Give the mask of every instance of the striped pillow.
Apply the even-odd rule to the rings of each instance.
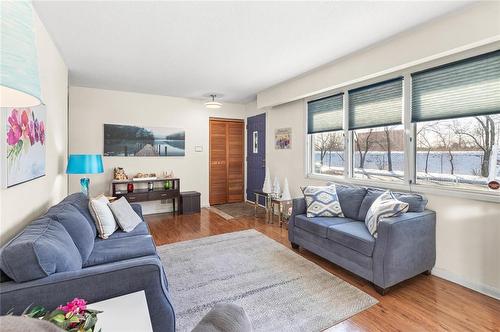
[[[306,203],[307,207],[307,217],[337,217],[335,216],[343,217],[343,215],[339,200],[336,191],[335,185],[331,185],[329,186],[308,186],[302,189]]]
[[[377,230],[379,221],[383,218],[395,217],[407,212],[410,204],[397,200],[394,194],[390,191],[386,191],[375,200],[372,204],[368,211],[365,219],[365,223],[370,233],[376,238],[377,236]]]

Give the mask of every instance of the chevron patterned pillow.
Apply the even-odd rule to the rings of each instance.
[[[344,217],[338,198],[335,185],[331,185],[329,186],[308,186],[302,189],[306,203],[307,207],[307,217],[337,217],[335,216]]]
[[[365,223],[370,233],[376,238],[377,236],[377,230],[379,221],[383,218],[394,217],[398,216],[407,212],[410,204],[397,200],[394,194],[390,191],[386,191],[381,195],[374,201],[369,209],[365,219]]]

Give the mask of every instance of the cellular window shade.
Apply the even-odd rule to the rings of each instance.
[[[358,129],[393,125],[402,123],[402,108],[403,102],[402,98],[403,86],[403,78],[399,78],[382,82],[349,91],[349,130]]]
[[[343,129],[343,94],[340,94],[331,96],[307,102],[308,114],[308,134],[318,133],[330,131],[341,130]]]
[[[500,112],[500,50],[490,53],[413,74],[412,79],[412,121],[415,122],[492,114]]]

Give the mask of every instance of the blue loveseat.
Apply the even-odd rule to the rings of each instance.
[[[340,266],[365,279],[372,282],[379,293],[384,294],[388,288],[402,281],[423,273],[429,273],[435,264],[436,252],[436,242],[435,237],[436,215],[434,211],[425,209],[427,201],[422,195],[402,193],[394,193],[399,200],[409,203],[409,208],[408,212],[398,217],[384,219],[379,223],[377,239],[373,237],[369,232],[364,222],[368,210],[377,197],[385,191],[380,189],[355,186],[336,185],[337,193],[344,217],[322,217],[308,218],[306,214],[306,203],[304,198],[294,199],[288,230],[289,239],[294,249],[302,247]]]
[[[88,199],[81,192],[67,197],[60,203],[50,208],[48,212],[30,224],[0,250],[0,267],[2,271],[2,282],[0,286],[0,314],[5,314],[13,309],[14,314],[19,314],[28,306],[34,304],[52,309],[76,297],[83,298],[90,302],[95,302],[138,291],[145,290],[153,331],[175,331],[175,318],[165,273],[146,223],[142,222],[132,231],[128,233],[118,230],[106,240],[97,237],[95,225],[88,209]],[[134,211],[143,218],[140,205],[132,204]]]

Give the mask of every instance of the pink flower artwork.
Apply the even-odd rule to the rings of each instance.
[[[45,118],[46,112],[44,104],[33,108],[21,108],[17,107],[11,108],[1,108],[2,116],[5,120],[6,132],[3,143],[5,147],[7,163],[7,187],[37,178],[45,174],[45,145],[46,141],[45,132],[46,131]]]

